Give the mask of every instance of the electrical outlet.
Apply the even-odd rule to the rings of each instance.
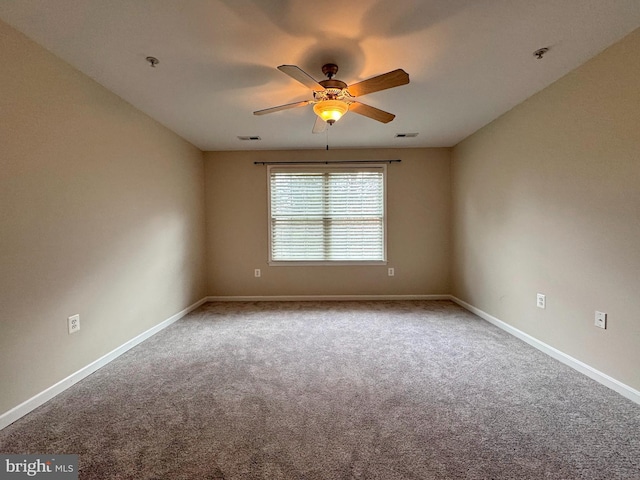
[[[536,304],[538,308],[545,309],[546,307],[546,295],[538,293],[537,296],[537,302]]]
[[[80,318],[79,314],[78,314],[68,317],[68,333],[71,334],[78,332],[80,329]]]
[[[607,314],[604,312],[595,311],[595,316],[595,323],[594,321],[595,326],[604,329],[606,329],[607,318]]]
[[[259,269],[255,269],[254,272],[254,277],[258,278],[261,277],[261,270]]]
[[[389,267],[391,268],[388,268],[388,276],[393,277],[395,275],[395,271],[393,267]]]

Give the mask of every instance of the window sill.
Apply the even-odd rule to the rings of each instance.
[[[367,260],[369,261],[269,261],[268,266],[376,266],[387,265],[387,260],[375,261]]]

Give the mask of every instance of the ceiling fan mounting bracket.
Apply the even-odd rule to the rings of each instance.
[[[322,66],[322,73],[330,79],[338,72],[338,68],[337,64],[329,63]]]

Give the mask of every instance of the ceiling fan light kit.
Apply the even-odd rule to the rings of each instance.
[[[351,111],[384,123],[388,123],[394,119],[395,115],[357,101],[356,97],[386,89],[404,85],[409,83],[409,76],[402,68],[363,81],[349,86],[344,82],[333,78],[338,70],[338,66],[334,64],[324,64],[321,71],[329,78],[318,82],[296,65],[280,65],[278,69],[313,90],[313,100],[292,103],[255,111],[253,115],[260,115],[297,107],[312,104],[314,112],[324,123],[325,127],[321,127],[322,123],[317,121],[312,131],[314,133],[320,133],[326,128],[326,124],[331,125],[337,121],[349,111]]]
[[[313,109],[316,114],[330,125],[331,125],[340,119],[349,109],[349,104],[340,100],[323,100],[313,105]]]

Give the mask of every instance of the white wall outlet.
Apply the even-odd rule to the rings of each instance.
[[[80,318],[79,314],[78,314],[68,317],[68,333],[71,334],[78,332],[80,329]]]
[[[395,271],[393,267],[389,267],[391,268],[388,268],[388,276],[393,277],[395,275]]]
[[[595,326],[606,330],[607,315],[605,312],[601,312],[597,311],[595,313],[595,323],[594,321]]]
[[[546,307],[546,295],[539,293],[538,292],[537,297],[536,305],[538,308],[545,309]]]
[[[259,269],[255,269],[254,272],[254,277],[258,278],[261,277],[261,270]]]

